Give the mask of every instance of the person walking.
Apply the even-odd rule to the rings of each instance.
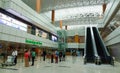
[[[61,63],[62,59],[62,51],[60,51],[59,54],[59,60]]]
[[[62,54],[63,58],[62,61],[65,61],[65,57],[66,57],[65,51],[63,51]]]
[[[17,57],[18,53],[16,49],[13,49],[12,55],[14,59],[13,58],[14,62],[14,65],[18,64],[17,63]]]
[[[58,59],[59,53],[56,49],[55,54],[55,63],[58,63]]]
[[[25,63],[25,67],[29,67],[29,57],[30,55],[27,49],[24,54]]]
[[[35,65],[34,64],[34,62],[36,54],[34,49],[32,49],[31,55],[32,59],[32,63],[31,66]]]
[[[43,61],[45,61],[46,55],[46,51],[44,49],[43,54]]]
[[[54,52],[52,50],[51,57],[51,63],[54,63]]]

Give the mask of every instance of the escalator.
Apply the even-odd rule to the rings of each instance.
[[[102,64],[112,64],[113,60],[112,58],[108,52],[101,38],[97,28],[96,27],[92,27],[94,37],[97,51],[98,55],[100,58]]]
[[[86,62],[92,63],[90,62],[94,62],[94,51],[92,41],[91,31],[90,27],[87,27],[86,30],[86,39],[85,37],[86,42],[84,54],[84,64],[88,63]]]

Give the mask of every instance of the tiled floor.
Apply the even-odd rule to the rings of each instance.
[[[101,64],[103,65],[88,64],[84,65],[83,62],[83,61],[82,57],[78,57],[77,56],[76,61],[74,57],[74,62],[72,58],[73,57],[67,57],[66,61],[65,62],[61,62],[57,64],[53,63],[51,65],[51,62],[50,64],[48,60],[44,62],[39,60],[39,58],[36,62],[35,60],[35,66],[25,67],[24,68],[24,63],[19,63],[15,66],[6,67],[2,68],[0,68],[0,73],[120,73],[120,63],[116,62],[114,67],[110,65],[105,65]]]

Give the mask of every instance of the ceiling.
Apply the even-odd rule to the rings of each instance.
[[[92,25],[96,24],[94,25],[100,24],[100,22],[101,22],[104,15],[103,13],[102,6],[105,2],[107,4],[111,1],[109,0],[41,0],[41,10],[40,14],[47,18],[47,19],[51,20],[51,10],[55,10],[55,21],[54,25],[57,27],[59,27],[59,21],[62,20],[63,24],[63,26],[68,25],[66,26],[77,25]],[[36,0],[21,0],[33,9],[35,10],[36,4]]]
[[[102,5],[103,3],[107,3],[111,0],[41,0],[41,11],[42,13],[45,12],[53,10],[63,9],[68,8],[80,7],[87,6],[98,5]],[[36,0],[21,0],[33,9],[35,10],[36,8],[35,9],[36,5]]]
[[[56,10],[55,13],[55,26],[59,26],[59,21],[62,20],[63,22],[63,26],[68,25],[83,25],[87,24],[85,25],[92,24],[98,24],[102,17],[103,17],[102,10],[102,5],[94,5],[96,6],[91,6],[79,7],[71,8]],[[51,11],[47,12],[41,14],[45,14],[43,15],[49,18],[50,20],[51,18]]]

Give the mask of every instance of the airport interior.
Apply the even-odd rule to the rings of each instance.
[[[120,0],[0,0],[0,73],[120,73]]]

